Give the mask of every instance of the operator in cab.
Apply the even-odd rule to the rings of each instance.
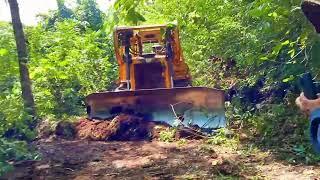
[[[305,15],[308,19],[313,25],[318,33],[320,34],[320,0],[304,0],[302,3],[301,7]],[[303,93],[301,93],[301,95],[296,99],[296,103],[301,110],[309,114],[311,114],[317,111],[320,111],[320,96],[319,98],[314,100],[310,100],[305,97]]]

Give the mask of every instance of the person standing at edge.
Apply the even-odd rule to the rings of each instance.
[[[320,33],[320,0],[303,0],[301,7],[304,13],[307,18],[313,25],[318,33]],[[314,100],[310,100],[305,97],[303,93],[301,93],[301,95],[296,99],[296,103],[301,110],[312,114],[318,111],[320,111],[320,96],[319,98]]]

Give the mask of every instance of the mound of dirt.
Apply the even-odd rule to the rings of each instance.
[[[62,121],[58,123],[55,129],[55,135],[59,137],[63,137],[65,139],[74,139],[76,134],[76,131],[74,123],[65,121]]]
[[[131,141],[146,140],[159,139],[160,133],[164,131],[168,131],[171,126],[165,122],[151,121],[146,120],[141,117],[132,115],[122,114],[108,120],[91,120],[84,118],[80,119],[77,121],[62,121],[53,123],[47,120],[41,122],[37,128],[39,136],[38,135],[39,140],[47,141],[49,142],[58,139],[65,139],[69,140],[78,139],[84,139],[98,141]],[[199,131],[201,130],[198,128],[179,126],[176,131],[174,138],[179,139],[183,138],[186,139],[201,139],[207,136]]]
[[[103,121],[99,120],[93,120],[83,119],[78,122],[76,126],[77,137],[81,139],[100,140],[104,141],[109,140],[125,141],[146,140],[150,140],[159,137],[160,130],[168,129],[171,126],[165,123],[151,121],[147,121],[140,117],[129,115],[121,114],[123,115],[119,115],[112,119]]]
[[[67,139],[71,140],[74,139],[77,133],[75,127],[76,127],[74,122],[66,121],[57,121],[59,122],[52,121],[48,120],[50,119],[46,119],[39,122],[36,128],[37,134],[37,139],[47,140],[52,138],[54,139],[58,137],[63,139]]]

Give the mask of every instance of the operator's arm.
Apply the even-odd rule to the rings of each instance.
[[[304,111],[309,112],[310,116],[310,129],[311,141],[316,151],[320,153],[320,98],[314,100],[310,100],[305,97],[303,93],[296,99],[296,101],[297,105]],[[305,15],[315,28],[315,29],[319,34],[320,32],[320,1],[318,0],[303,0],[302,3],[301,8],[303,11]]]
[[[303,12],[306,17],[312,24],[317,32],[320,33],[320,1],[316,0],[303,0],[301,6],[301,8]],[[320,110],[320,99],[310,100],[305,97],[303,93],[296,99],[296,103],[302,111],[308,112],[310,113],[316,109],[319,108]]]
[[[303,93],[301,93],[299,97],[296,99],[296,103],[301,110],[305,112],[309,113],[313,111],[318,108],[320,109],[320,98],[314,100],[310,100],[305,97]]]

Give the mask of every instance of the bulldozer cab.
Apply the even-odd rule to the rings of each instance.
[[[116,57],[119,65],[119,86],[118,90],[134,90],[143,89],[168,88],[186,86],[191,85],[189,70],[184,60],[181,49],[178,30],[176,26],[158,25],[156,26],[119,27],[115,28],[114,37],[114,44]]]

